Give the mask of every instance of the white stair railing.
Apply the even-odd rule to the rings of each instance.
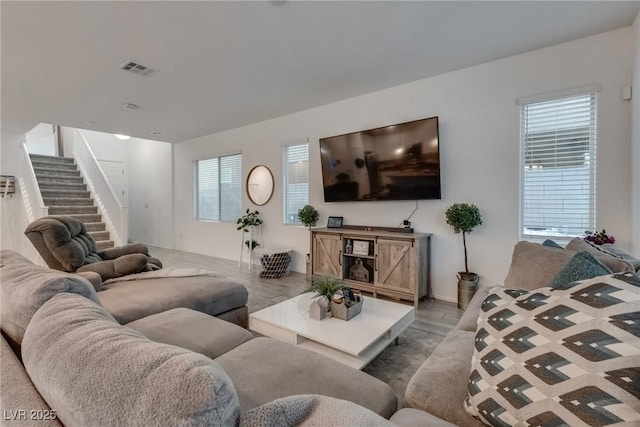
[[[22,146],[23,153],[20,168],[23,172],[21,177],[17,177],[18,184],[23,200],[29,223],[37,219],[48,215],[48,208],[44,203],[40,189],[30,157],[27,145],[23,141]]]
[[[128,240],[128,208],[120,201],[86,139],[80,130],[76,129],[73,142],[73,153],[77,164],[91,192],[106,225],[107,229],[111,233],[112,239],[117,247],[126,244]]]

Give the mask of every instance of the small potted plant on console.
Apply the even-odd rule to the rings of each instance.
[[[458,308],[465,309],[476,290],[479,278],[477,274],[469,271],[466,242],[466,234],[471,232],[474,228],[482,224],[482,218],[479,210],[474,204],[458,203],[449,207],[445,213],[446,222],[453,229],[456,234],[462,233],[464,250],[465,268],[465,272],[458,272]]]

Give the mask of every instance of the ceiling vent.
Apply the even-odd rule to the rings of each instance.
[[[134,73],[141,76],[147,77],[156,74],[157,70],[132,61],[127,61],[118,68]]]

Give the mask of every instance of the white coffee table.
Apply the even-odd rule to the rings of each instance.
[[[361,313],[348,321],[332,318],[327,318],[321,321],[309,319],[309,306],[312,301],[313,293],[307,293],[250,314],[249,328],[255,332],[318,352],[360,370],[365,366],[399,336],[415,319],[415,309],[411,306],[368,297],[364,297],[364,305]]]

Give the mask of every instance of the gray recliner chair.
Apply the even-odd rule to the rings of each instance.
[[[147,246],[137,243],[128,244],[123,246],[98,250],[94,239],[87,231],[83,222],[73,217],[67,216],[48,216],[39,219],[28,225],[25,231],[26,235],[50,268],[73,273],[95,272],[99,274],[103,281],[110,279],[140,272],[162,269],[162,263],[157,259],[149,255]]]

